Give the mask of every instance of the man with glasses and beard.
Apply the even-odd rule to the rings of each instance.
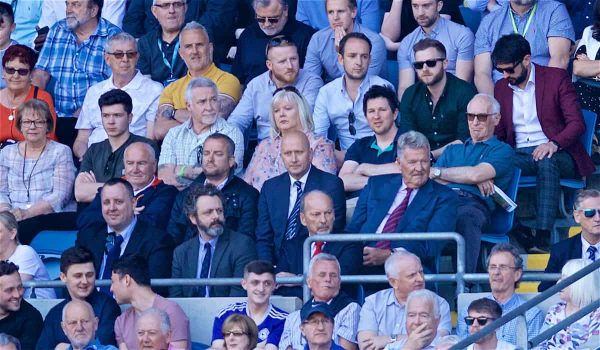
[[[245,265],[257,257],[255,245],[251,239],[245,235],[232,231],[224,226],[224,205],[225,200],[222,194],[215,186],[208,184],[192,187],[186,199],[185,211],[191,222],[197,227],[198,235],[183,243],[175,249],[172,267],[172,278],[198,278],[202,279],[211,278],[243,277]],[[240,286],[202,286],[170,286],[170,297],[239,297],[247,295]]]
[[[413,66],[417,73],[418,81],[403,92],[400,107],[400,126],[405,129],[418,131],[424,134],[430,142],[432,160],[437,159],[449,144],[464,142],[469,136],[466,114],[467,105],[471,99],[477,92],[474,86],[448,72],[448,60],[445,46],[438,40],[426,38],[418,42],[413,46],[414,56]]]
[[[563,69],[548,67],[534,64],[530,43],[520,34],[510,34],[499,39],[491,55],[496,70],[503,73],[504,78],[496,83],[494,94],[501,107],[501,118],[495,132],[498,138],[512,146],[516,151],[515,163],[522,171],[522,176],[536,176],[536,222],[533,230],[521,228],[516,237],[524,248],[531,253],[548,252],[550,233],[553,228],[561,192],[560,185],[560,178],[579,178],[591,175],[595,170],[595,166],[579,139],[586,129],[576,91],[571,81],[571,76]]]

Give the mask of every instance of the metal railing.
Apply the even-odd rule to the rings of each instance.
[[[541,293],[499,318],[478,332],[469,336],[450,348],[452,350],[458,350],[463,349],[474,343],[478,340],[495,331],[499,328],[517,317],[525,315],[526,311],[552,296],[586,275],[596,270],[600,269],[600,260],[597,260],[570,276],[563,279],[555,285]],[[539,336],[532,339],[538,341],[538,344],[545,339],[539,339]],[[577,319],[571,319],[569,325]],[[524,347],[525,344],[516,344]],[[542,334],[551,334],[546,332]],[[568,320],[566,318],[563,322]]]

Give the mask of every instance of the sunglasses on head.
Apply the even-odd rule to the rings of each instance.
[[[471,113],[466,113],[468,121],[472,122],[473,121],[476,119],[480,122],[486,122],[489,116],[492,116],[496,114],[494,113],[481,113],[477,114]]]
[[[489,320],[494,320],[497,318],[481,317],[476,317],[478,318],[472,317],[468,317],[468,316],[464,318],[465,323],[469,326],[473,325],[475,321],[481,326],[483,326],[487,324]]]
[[[268,22],[272,24],[276,24],[279,22],[281,15],[277,16],[271,17],[268,17],[256,16],[256,21],[261,24],[266,24],[264,23]]]
[[[413,67],[418,70],[419,70],[423,69],[424,65],[426,65],[430,68],[432,68],[436,66],[437,64],[437,62],[443,61],[447,58],[435,58],[437,59],[432,59],[424,61],[416,61],[413,63]]]
[[[286,86],[278,88],[274,91],[273,96],[282,91],[292,92],[293,93],[297,94],[298,96],[302,96],[301,94],[296,87],[292,86]]]
[[[581,211],[586,218],[591,218],[595,217],[596,213],[600,214],[600,209],[585,208],[583,209],[577,209]]]
[[[125,56],[127,56],[128,59],[132,59],[136,57],[137,57],[138,53],[137,51],[131,51],[127,52],[111,52],[113,53],[107,52],[107,54],[112,55],[117,59],[121,59]]]
[[[515,73],[515,69],[518,65],[522,63],[523,59],[521,59],[513,64],[513,66],[509,68],[501,68],[497,66],[495,66],[495,68],[498,72],[502,74],[505,72],[508,74],[513,74]]]
[[[355,115],[353,111],[350,111],[348,115],[349,129],[350,134],[353,136],[357,135],[356,134],[356,129],[354,125],[354,124],[356,120]]]
[[[17,69],[9,67],[4,67],[5,74],[12,75],[16,72],[21,76],[25,76],[29,74],[31,70],[27,69]]]

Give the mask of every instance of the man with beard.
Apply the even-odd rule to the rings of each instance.
[[[317,97],[313,116],[315,127],[315,134],[326,137],[331,123],[335,127],[342,151],[336,151],[336,156],[339,164],[343,164],[343,159],[346,151],[356,140],[373,134],[373,130],[369,126],[362,108],[364,95],[372,85],[379,85],[393,88],[391,83],[375,75],[368,75],[371,58],[372,43],[364,33],[352,32],[342,38],[339,44],[338,62],[343,66],[344,74],[321,88]]]
[[[6,260],[0,261],[0,333],[5,333],[15,337],[21,342],[21,349],[26,350],[33,350],[43,327],[43,320],[41,314],[33,306],[23,299],[24,290],[17,265]]]
[[[491,56],[496,70],[503,73],[504,78],[496,83],[494,94],[500,105],[501,118],[495,132],[499,140],[506,142],[516,150],[515,165],[522,169],[522,176],[536,176],[536,222],[534,228],[535,232],[524,228],[517,237],[530,253],[548,252],[550,232],[553,228],[561,192],[560,185],[560,178],[579,178],[591,175],[595,170],[595,166],[580,140],[581,136],[586,130],[576,90],[571,82],[571,76],[563,69],[547,67],[533,63],[532,52],[529,42],[520,34],[510,34],[499,39]]]
[[[447,72],[448,64],[447,53],[444,44],[437,40],[426,38],[416,43],[413,48],[415,59],[413,63],[419,81],[407,89],[402,96],[400,107],[401,120],[400,127],[421,132],[427,137],[431,146],[433,159],[437,159],[441,154],[447,145],[464,142],[469,136],[469,132],[466,115],[467,105],[477,91],[473,85]]]
[[[53,93],[57,116],[62,117],[77,117],[80,113],[87,90],[96,83],[109,78],[111,71],[110,67],[103,57],[105,45],[109,37],[122,30],[101,17],[103,0],[66,0],[66,18],[56,23],[50,30],[32,75],[33,84],[44,89],[53,77],[55,82]],[[77,119],[71,119],[65,124],[59,121],[57,131],[58,138],[68,144],[72,144],[75,136],[74,126]],[[69,133],[69,143],[62,138],[62,124],[66,125],[65,131]],[[66,66],[64,62],[71,62]]]
[[[69,341],[70,346],[69,349],[74,350],[96,349],[97,350],[116,350],[117,348],[112,345],[103,345],[95,337],[98,326],[98,318],[94,315],[94,311],[91,305],[85,301],[81,300],[72,300],[65,305],[63,309],[61,326]]]
[[[242,277],[244,273],[244,267],[257,256],[254,242],[247,236],[230,230],[224,227],[224,198],[222,194],[215,186],[209,184],[191,187],[184,209],[190,220],[197,227],[198,235],[183,243],[175,249],[172,267],[172,278],[199,278],[204,279],[211,278]],[[170,297],[237,297],[245,295],[245,291],[239,286],[202,286],[170,286]]]
[[[187,66],[187,74],[181,78],[167,85],[160,97],[157,117],[155,124],[154,135],[157,140],[162,140],[170,129],[183,123],[190,119],[192,112],[186,108],[188,102],[187,88],[192,80],[199,77],[205,78],[214,82],[218,88],[218,94],[217,98],[218,104],[217,115],[227,118],[239,100],[241,92],[239,82],[235,76],[220,69],[213,63],[213,44],[204,26],[193,21],[184,26],[179,35],[179,54]]]
[[[176,186],[181,190],[185,188],[202,173],[203,144],[208,136],[217,132],[226,135],[234,141],[235,147],[235,159],[237,170],[241,171],[243,165],[244,145],[243,135],[237,128],[218,115],[221,107],[218,101],[219,91],[217,84],[206,77],[198,77],[191,80],[184,91],[187,103],[187,112],[191,115],[186,121],[170,130],[163,141],[159,161],[158,175],[165,183]]]
[[[398,95],[400,99],[408,87],[414,84],[415,71],[413,65],[415,58],[412,53],[413,46],[419,41],[426,38],[436,39],[444,45],[448,54],[448,62],[447,71],[464,81],[471,82],[473,75],[473,51],[474,35],[468,28],[440,16],[440,12],[444,3],[442,0],[411,0],[412,11],[418,27],[405,37],[401,42],[397,54],[399,69],[399,78]]]
[[[283,36],[277,36],[270,39],[266,47],[267,60],[266,65],[268,71],[251,80],[246,87],[239,103],[227,120],[244,132],[252,125],[253,119],[256,120],[259,141],[269,137],[271,126],[270,116],[271,106],[271,101],[276,90],[291,86],[295,87],[313,108],[319,90],[323,85],[321,78],[300,68],[298,50],[296,45],[290,38]]]
[[[508,4],[504,4],[501,8],[483,17],[476,34],[474,46],[474,67],[475,71],[474,81],[478,91],[490,94],[494,93],[494,83],[502,78],[502,73],[494,70],[493,61],[491,56],[497,41],[503,36],[510,34],[519,34],[530,43],[532,50],[531,60],[536,64],[565,69],[569,66],[570,48],[576,39],[571,19],[563,1],[510,0]]]

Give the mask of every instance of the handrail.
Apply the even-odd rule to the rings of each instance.
[[[600,259],[586,266],[572,275],[565,278],[553,286],[517,307],[493,322],[478,332],[462,340],[450,348],[450,350],[456,350],[463,349],[474,343],[517,317],[521,315],[525,315],[526,311],[552,296],[586,275],[600,268]]]
[[[563,329],[566,329],[570,325],[583,317],[599,308],[600,308],[600,298],[582,308],[555,325],[549,328],[535,337],[528,341],[528,348],[531,349],[550,337],[552,335]]]
[[[465,243],[464,239],[460,234],[452,232],[439,232],[433,233],[391,233],[384,236],[371,233],[341,234],[334,234],[312,235],[305,239],[303,246],[303,266],[304,276],[308,276],[311,251],[311,244],[318,241],[333,242],[368,241],[379,241],[383,239],[387,241],[406,240],[452,240],[456,241],[457,249],[457,272],[446,279],[445,278],[437,279],[440,281],[456,281],[457,285],[457,293],[462,293],[464,290],[464,281],[463,277],[464,273],[465,257]],[[367,283],[388,281],[384,276],[353,275],[353,280],[361,280]],[[308,301],[310,297],[310,292],[307,284],[303,283],[303,298],[304,302]]]

